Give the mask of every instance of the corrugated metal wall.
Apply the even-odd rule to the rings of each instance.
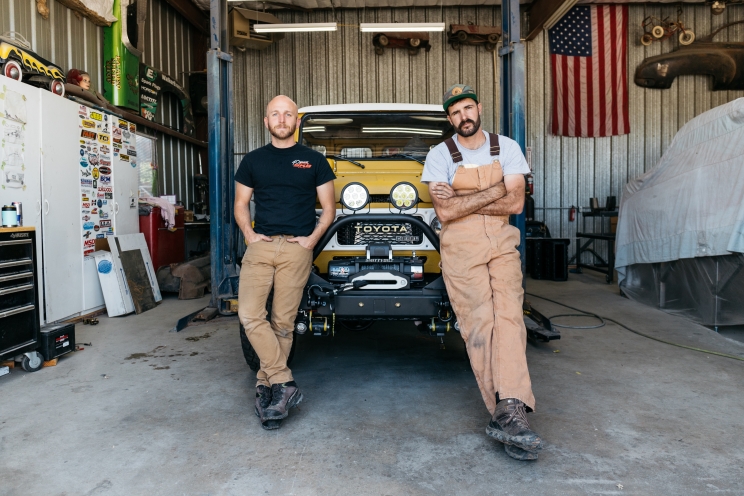
[[[179,82],[184,88],[188,89],[188,73],[193,67],[193,32],[189,23],[163,0],[149,0],[147,24],[145,28],[145,48],[142,58],[142,62],[159,70]],[[158,162],[160,169],[160,194],[176,195],[178,200],[183,202],[186,208],[190,208],[193,201],[193,175],[200,171],[199,156],[195,145],[158,132],[157,148]],[[165,95],[159,105],[155,120],[164,125],[179,130],[182,121],[179,101],[171,95]]]
[[[421,22],[472,23],[484,25],[500,25],[500,9],[491,7],[468,8],[431,8],[336,10],[339,31],[327,33],[305,33],[287,34],[286,38],[263,51],[248,50],[243,53],[235,51],[234,79],[235,95],[235,153],[244,153],[268,142],[268,135],[263,126],[264,107],[274,95],[283,94],[290,96],[301,106],[363,102],[440,103],[443,92],[447,87],[460,81],[467,81],[477,89],[485,108],[484,125],[491,130],[498,121],[498,110],[494,102],[499,93],[498,77],[494,78],[494,56],[481,47],[463,47],[461,51],[456,51],[446,44],[444,33],[431,33],[431,51],[412,56],[402,49],[386,50],[382,56],[375,55],[372,44],[373,33],[361,33],[357,26],[362,22]],[[314,13],[274,13],[285,22],[333,22],[332,11],[319,11]]]
[[[78,18],[72,11],[53,0],[48,1],[50,12],[49,20],[45,20],[36,12],[36,0],[0,0],[0,34],[9,31],[17,31],[31,43],[32,51],[60,66],[66,71],[73,67],[83,69],[91,74],[93,85],[99,91],[102,86],[102,64],[103,30],[84,18]],[[192,67],[192,31],[190,26],[175,10],[162,0],[149,0],[147,25],[145,31],[145,51],[141,61],[161,70],[187,87],[188,73]],[[161,194],[175,194],[189,207],[193,199],[193,174],[199,170],[198,156],[193,145],[158,132],[158,162],[161,167]],[[177,127],[180,117],[177,103],[170,99],[164,99],[155,120],[168,126]]]
[[[67,70],[72,67],[83,69],[91,74],[93,83],[97,88],[101,88],[101,68],[103,36],[101,28],[84,18],[78,19],[72,11],[52,0],[47,3],[50,10],[49,20],[45,20],[37,13],[35,0],[1,0],[0,5],[0,34],[10,31],[16,31],[30,42],[32,50],[44,58]]]
[[[360,33],[356,26],[361,22],[416,21],[477,24],[500,26],[501,20],[499,7],[429,8],[337,10],[335,20],[340,24],[338,32],[291,34],[265,51],[235,52],[235,152],[244,153],[266,143],[269,137],[261,121],[265,105],[275,94],[285,94],[295,99],[300,106],[338,103],[381,102],[440,103],[444,89],[457,81],[475,85],[485,107],[484,126],[489,130],[498,124],[498,66],[494,69],[492,54],[479,47],[464,47],[458,52],[446,45],[445,34],[432,33],[430,53],[411,57],[403,50],[388,50],[381,57],[374,54],[371,33]],[[554,137],[548,134],[551,103],[550,72],[547,37],[544,32],[527,45],[527,146],[531,147],[535,179],[537,218],[546,222],[553,236],[573,238],[581,221],[568,222],[568,206],[588,206],[589,198],[598,196],[602,205],[608,195],[619,196],[623,185],[654,166],[678,129],[691,118],[711,108],[741,96],[744,92],[711,92],[709,79],[701,76],[681,78],[668,90],[651,90],[638,87],[631,81],[635,68],[645,57],[672,51],[678,41],[666,40],[646,48],[640,44],[641,22],[648,15],[676,18],[677,4],[630,5],[629,56],[631,134],[625,136],[591,139]],[[683,5],[683,20],[701,38],[720,25],[744,18],[744,6],[730,5],[722,16],[713,16],[706,5]],[[289,13],[275,12],[284,22],[329,22],[334,20],[331,12]],[[743,40],[744,25],[738,25],[719,35],[716,41]],[[588,221],[587,230],[600,229]],[[572,254],[577,245],[572,238]]]
[[[545,221],[554,237],[572,237],[582,228],[580,220],[569,222],[567,208],[573,205],[587,207],[591,197],[598,197],[602,206],[607,196],[617,196],[618,202],[624,185],[654,167],[679,128],[700,113],[744,95],[744,91],[710,92],[711,79],[703,76],[685,76],[676,80],[670,90],[644,89],[634,84],[632,78],[637,66],[647,57],[670,52],[679,45],[675,37],[644,48],[640,43],[642,21],[647,16],[676,19],[677,5],[648,4],[644,5],[630,5],[628,62],[631,133],[624,136],[601,138],[564,138],[548,135],[552,105],[548,38],[544,32],[528,45],[527,56],[528,91],[527,146],[531,146],[535,180],[536,219]],[[714,16],[707,5],[683,5],[682,21],[701,38],[724,24],[744,19],[744,8],[739,5],[729,6],[721,16]],[[736,25],[718,34],[716,41],[743,41],[744,25]],[[587,231],[599,231],[601,225],[587,220]],[[577,247],[572,239],[572,254]],[[605,220],[605,229],[609,229],[609,221]]]

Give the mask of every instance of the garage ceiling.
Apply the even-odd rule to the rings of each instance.
[[[482,6],[501,5],[501,0],[279,0],[271,1],[245,0],[241,2],[229,2],[235,5],[258,10],[266,10],[285,8],[300,10],[335,9],[379,8],[436,7]],[[580,0],[579,3],[648,3],[648,0],[622,0],[618,1],[598,0]],[[201,8],[205,10],[209,10],[209,0],[191,0]],[[651,3],[679,3],[679,0],[651,0]],[[704,3],[700,0],[681,0],[685,3]],[[520,0],[521,4],[532,3],[532,0]]]

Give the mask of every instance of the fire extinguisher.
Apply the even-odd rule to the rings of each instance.
[[[534,187],[533,178],[532,174],[528,174],[530,175],[527,175],[527,182],[528,190],[530,195],[534,195]]]
[[[567,219],[571,222],[575,221],[576,213],[577,209],[575,206],[571,206],[569,210],[569,219]]]

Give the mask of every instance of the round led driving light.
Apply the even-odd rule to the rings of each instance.
[[[441,231],[442,227],[441,221],[435,216],[430,223],[430,226],[437,236],[439,236]]]
[[[393,187],[390,194],[390,203],[399,210],[408,210],[416,206],[419,198],[417,189],[414,185],[408,182],[400,182]]]
[[[346,185],[342,190],[340,196],[340,201],[342,205],[350,210],[355,211],[362,209],[369,203],[370,196],[368,190],[362,183],[353,182]]]

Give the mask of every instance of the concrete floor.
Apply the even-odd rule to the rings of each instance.
[[[419,335],[410,323],[377,324],[370,330],[357,333],[342,331],[332,340],[303,336],[292,369],[307,398],[278,431],[263,431],[252,411],[254,377],[242,359],[236,320],[223,320],[169,334],[177,318],[203,306],[207,300],[183,301],[168,298],[158,308],[138,316],[104,319],[96,327],[77,325],[77,340],[93,344],[40,372],[26,373],[17,368],[0,379],[0,494],[134,495],[220,495],[639,494],[744,494],[744,451],[740,440],[744,402],[744,363],[661,344],[612,325],[596,330],[564,330],[561,341],[527,346],[538,411],[530,416],[534,427],[548,444],[537,462],[518,462],[507,457],[501,445],[483,434],[488,418],[457,334],[448,336],[446,350],[440,350],[435,339]],[[624,299],[597,275],[583,274],[563,283],[528,281],[528,291],[623,321],[633,328],[664,339],[744,356],[744,345],[696,325]],[[566,313],[565,309],[533,299],[544,315]],[[588,320],[565,318],[560,321],[585,326]]]

